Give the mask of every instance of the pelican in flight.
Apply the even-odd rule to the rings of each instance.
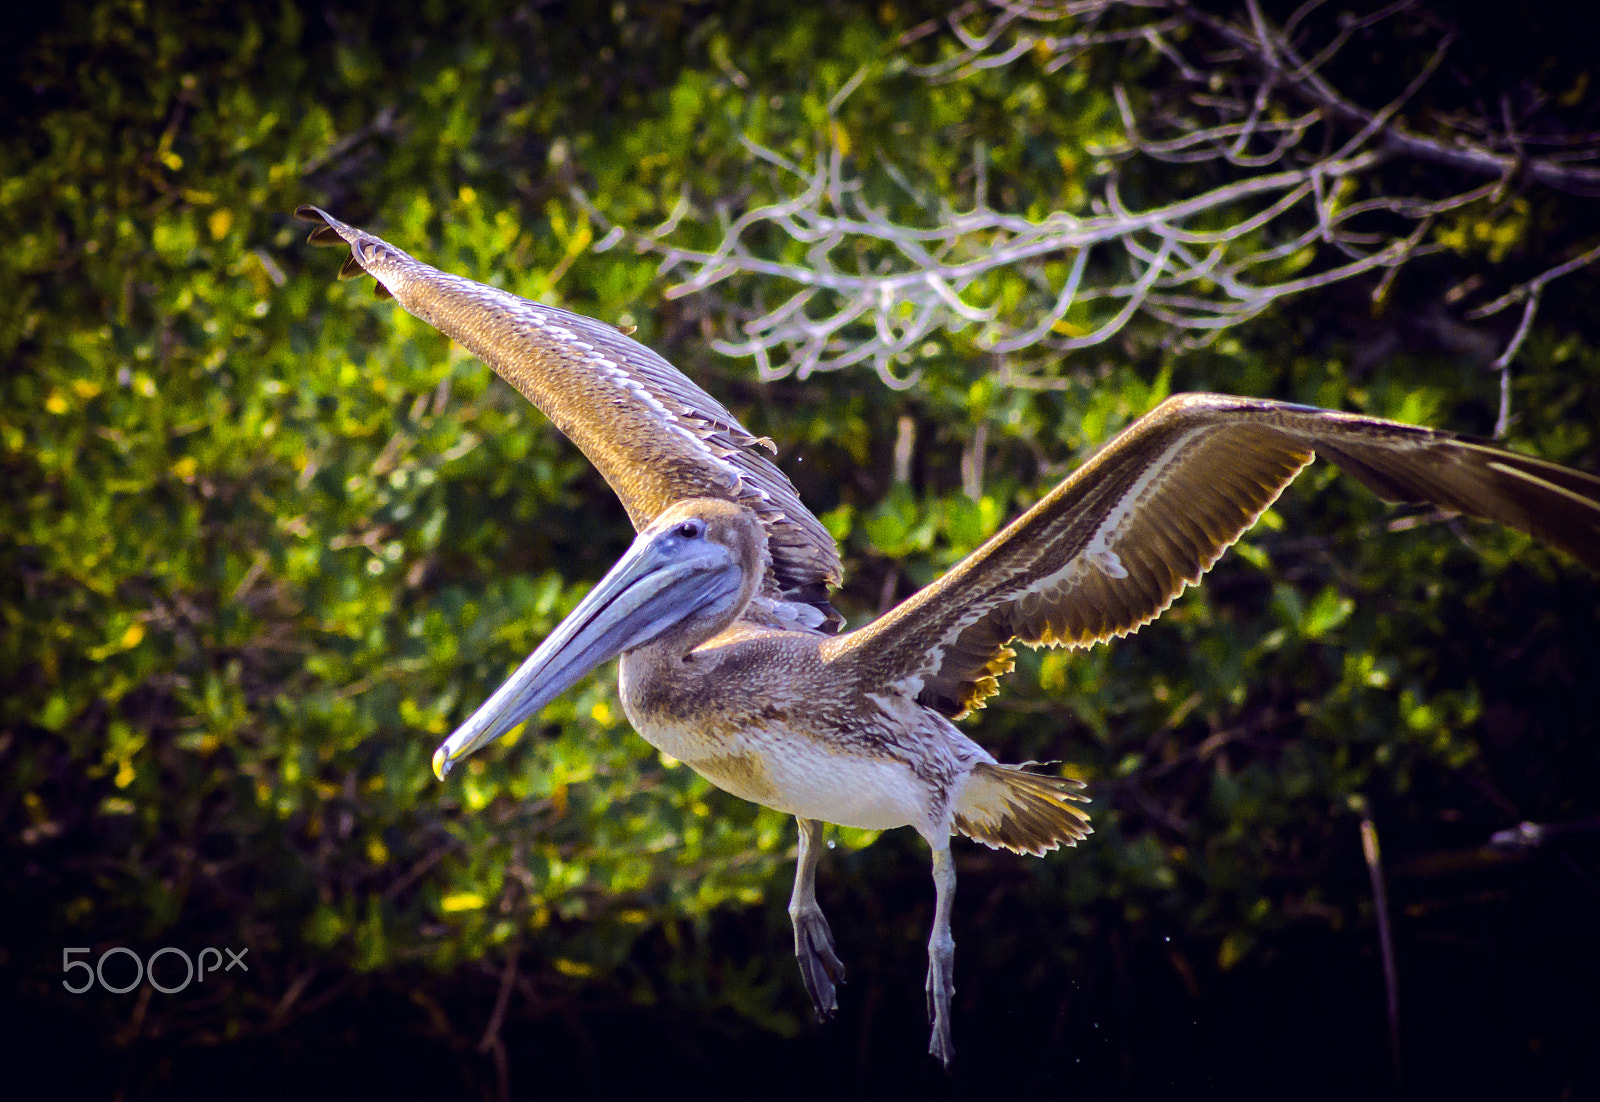
[[[797,817],[798,869],[789,906],[801,976],[820,1020],[834,1013],[844,970],[813,887],[825,822],[870,829],[913,826],[930,846],[936,898],[926,985],[931,1055],[950,1066],[954,944],[949,924],[956,880],[949,841],[956,832],[990,846],[1039,855],[1090,833],[1080,782],[1053,776],[1032,763],[1002,764],[951,722],[981,704],[1012,665],[1011,642],[1084,647],[1138,630],[1204,574],[1316,455],[1330,461],[1389,501],[1428,503],[1523,530],[1600,570],[1600,477],[1427,428],[1282,402],[1209,394],[1174,395],[1130,426],[1045,497],[939,579],[865,627],[846,632],[827,595],[842,579],[837,548],[791,485],[732,414],[658,355],[607,324],[442,272],[314,207],[300,207],[314,244],[350,246],[340,277],[372,274],[379,293],[462,344],[518,389],[587,455],[619,496],[638,534],[627,553],[497,692],[439,747],[432,762],[441,780],[461,760],[517,727],[586,674],[618,655],[621,701],[631,724],[647,741],[728,792]]]

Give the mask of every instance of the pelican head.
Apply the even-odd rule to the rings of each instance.
[[[518,726],[586,674],[613,657],[654,642],[670,640],[685,653],[732,622],[751,600],[764,571],[765,541],[760,521],[744,506],[715,499],[691,499],[669,507],[639,533],[629,550],[505,683],[435,751],[432,767],[441,781],[457,762]]]

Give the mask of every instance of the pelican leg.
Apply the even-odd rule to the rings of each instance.
[[[788,910],[794,929],[795,953],[806,989],[814,1005],[818,1021],[825,1021],[837,1011],[836,984],[844,982],[845,970],[837,955],[831,930],[815,898],[815,876],[825,825],[822,821],[797,817],[799,843],[796,876]]]
[[[950,925],[956,879],[952,857],[947,841],[942,847],[934,846],[932,866],[936,890],[935,915],[929,945],[929,969],[926,984],[926,992],[931,1031],[929,1053],[938,1059],[948,1072],[952,1064],[954,1053],[951,1037],[950,1006],[954,990],[953,977],[954,943]]]

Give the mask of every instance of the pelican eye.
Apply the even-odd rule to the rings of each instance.
[[[705,527],[702,521],[696,520],[687,520],[677,526],[676,533],[683,539],[698,539],[704,535]]]

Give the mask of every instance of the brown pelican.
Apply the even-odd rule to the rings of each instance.
[[[586,673],[620,654],[620,693],[627,717],[644,739],[733,794],[795,815],[799,828],[797,872],[789,908],[802,977],[820,1019],[833,1013],[844,970],[813,890],[824,822],[876,829],[912,825],[931,847],[936,900],[926,985],[933,1056],[950,1066],[953,975],[951,834],[958,832],[990,846],[1039,855],[1089,833],[1080,783],[1039,772],[1034,763],[1002,764],[951,723],[997,691],[997,678],[1012,668],[1011,642],[1085,647],[1139,629],[1206,571],[1317,454],[1391,501],[1425,502],[1525,530],[1600,570],[1600,477],[1425,428],[1280,402],[1207,394],[1170,397],[1106,445],[1078,471],[945,575],[874,622],[844,635],[826,592],[842,578],[835,544],[734,416],[656,354],[602,323],[439,271],[311,206],[297,214],[319,224],[309,240],[352,249],[339,275],[373,274],[380,292],[471,350],[533,402],[591,459],[619,496],[639,534],[628,552],[498,691],[440,746],[433,760],[437,775],[525,721]]]

